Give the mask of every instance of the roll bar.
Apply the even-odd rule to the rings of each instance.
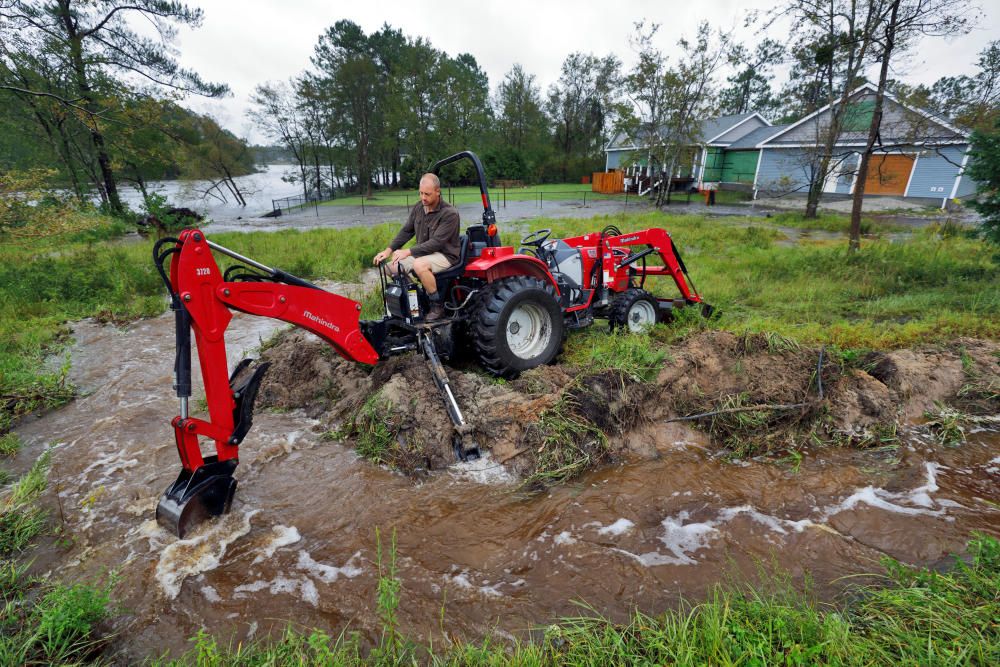
[[[489,229],[492,224],[495,230],[496,217],[491,205],[488,190],[485,172],[480,160],[472,151],[462,151],[438,161],[431,167],[430,172],[437,175],[442,167],[466,158],[472,161],[476,170],[484,211],[482,217],[482,223],[485,229]]]

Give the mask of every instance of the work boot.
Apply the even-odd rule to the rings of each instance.
[[[430,310],[424,319],[427,322],[433,322],[442,319],[446,316],[442,301],[439,293],[436,292],[432,294],[428,294],[428,298],[430,302],[431,306]]]

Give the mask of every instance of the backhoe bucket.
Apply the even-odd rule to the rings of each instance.
[[[183,539],[189,531],[209,518],[228,512],[237,486],[237,481],[232,475],[238,462],[234,459],[221,462],[206,459],[206,463],[193,473],[183,469],[174,484],[167,488],[156,509],[156,520],[166,530]]]

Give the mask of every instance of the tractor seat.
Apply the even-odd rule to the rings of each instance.
[[[468,254],[469,240],[468,235],[460,235],[460,252],[458,261],[443,271],[434,274],[437,281],[441,284],[445,279],[449,281],[462,275],[468,260]]]

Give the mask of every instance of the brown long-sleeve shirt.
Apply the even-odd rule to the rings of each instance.
[[[440,252],[453,264],[458,261],[460,250],[459,234],[460,230],[460,217],[457,209],[441,199],[436,209],[425,213],[422,203],[418,202],[412,209],[406,222],[401,230],[388,246],[394,251],[399,249],[415,236],[416,240],[415,245],[410,249],[413,256],[418,257]]]

